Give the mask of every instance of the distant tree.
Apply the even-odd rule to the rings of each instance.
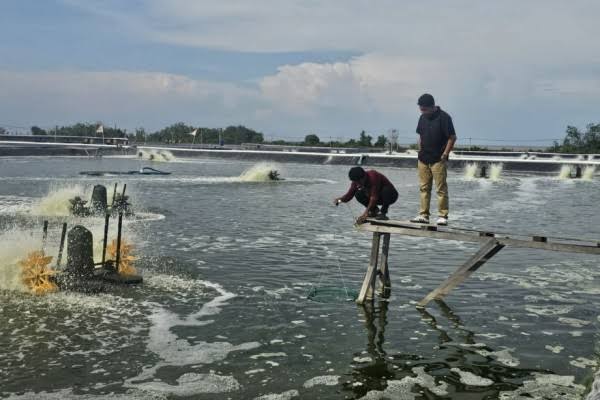
[[[5,128],[1,127],[0,128],[0,135],[7,135],[8,133],[8,132]]]
[[[43,129],[40,128],[36,126],[32,126],[31,129],[31,134],[34,135],[47,135],[47,132]]]
[[[582,132],[577,128],[573,126],[568,126],[566,130],[566,135],[561,146],[556,140],[553,146],[547,150],[564,153],[600,153],[600,123],[595,124],[591,123],[586,126],[586,131]]]
[[[372,138],[371,136],[366,134],[364,130],[362,131],[361,131],[358,143],[359,146],[364,147],[372,147]]]
[[[379,135],[374,145],[376,147],[385,147],[387,143],[387,137],[384,135]]]
[[[145,141],[146,137],[146,133],[144,128],[142,127],[138,128],[136,128],[134,137],[135,141],[140,143]]]
[[[320,143],[320,139],[317,135],[313,134],[310,134],[305,136],[304,142],[306,145],[313,146],[317,145]]]

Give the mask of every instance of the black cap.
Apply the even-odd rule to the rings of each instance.
[[[435,106],[435,102],[434,98],[431,94],[427,94],[427,93],[420,96],[417,103],[419,106],[428,107],[433,107]]]
[[[350,169],[349,174],[349,179],[352,181],[358,181],[362,179],[366,174],[366,173],[362,167],[354,167]]]

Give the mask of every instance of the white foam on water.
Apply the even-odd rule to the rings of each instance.
[[[590,367],[596,367],[599,363],[595,360],[590,359],[583,357],[578,357],[578,358],[569,362],[572,365],[578,368],[580,368],[584,369]]]
[[[71,389],[57,390],[59,391],[49,392],[44,391],[40,392],[28,392],[18,395],[11,395],[5,399],[10,400],[103,400],[107,399],[116,400],[167,400],[167,397],[163,395],[154,395],[150,393],[133,389],[123,394],[117,394],[113,393],[106,395],[74,394]]]
[[[323,376],[317,376],[310,379],[304,382],[303,387],[306,388],[311,388],[318,385],[331,386],[336,386],[339,382],[340,376],[334,375],[325,375]]]
[[[517,400],[532,399],[555,400],[580,400],[586,388],[581,385],[575,384],[573,376],[568,376],[534,373],[535,379],[525,381],[522,386],[514,391],[508,391],[500,392],[499,397],[500,400]]]
[[[258,373],[265,372],[266,370],[262,368],[259,368],[257,369],[250,370],[243,372],[247,375],[253,375]]]
[[[459,375],[460,379],[460,382],[466,385],[471,386],[491,386],[494,382],[493,380],[476,375],[468,371],[464,371],[458,368],[452,368],[449,370]]]
[[[534,314],[546,316],[550,316],[567,314],[573,310],[573,306],[569,305],[545,305],[541,306],[533,305],[526,305],[525,310]]]
[[[158,381],[147,382],[136,385],[137,389],[150,392],[167,395],[184,396],[190,396],[211,393],[211,394],[232,392],[240,389],[241,387],[237,380],[231,376],[226,376],[211,374],[185,373],[177,379],[177,385],[172,385]]]
[[[0,198],[0,213],[5,214],[13,214],[22,213],[28,211],[33,203],[34,199],[26,197],[10,195],[2,195]]]
[[[296,390],[289,390],[279,394],[274,394],[276,393],[262,395],[258,397],[254,398],[254,400],[289,400],[295,397],[299,397],[299,392]]]
[[[592,322],[588,321],[574,318],[559,317],[558,320],[561,323],[577,328],[581,328],[585,326],[590,324]]]
[[[387,381],[387,388],[382,391],[378,391],[374,390],[370,391],[364,396],[359,399],[364,400],[378,400],[383,399],[406,400],[413,400],[422,396],[418,393],[413,393],[412,388],[416,385],[427,389],[436,395],[441,396],[448,395],[447,389],[448,385],[444,382],[436,383],[435,378],[424,371],[424,367],[416,367],[411,370],[417,377],[406,376],[401,380],[391,380]]]
[[[215,322],[211,320],[202,319],[219,313],[229,300],[235,297],[236,295],[223,289],[221,285],[207,281],[197,281],[196,283],[217,292],[218,296],[202,306],[200,310],[183,318],[155,303],[145,303],[153,310],[149,318],[151,323],[147,345],[147,350],[157,355],[161,360],[155,365],[146,369],[139,375],[126,381],[126,387],[138,387],[147,383],[135,383],[143,380],[152,378],[159,368],[167,366],[182,366],[202,364],[209,364],[224,360],[230,352],[251,350],[262,346],[257,342],[248,342],[236,345],[226,342],[206,342],[202,341],[192,344],[186,339],[182,339],[172,332],[172,328],[179,326],[202,326]],[[173,279],[167,287],[182,285],[181,281]]]
[[[557,345],[557,346],[546,345],[545,348],[553,353],[558,354],[565,348],[562,346]]]
[[[276,352],[274,353],[261,353],[250,356],[251,359],[267,358],[278,357],[287,357],[287,354],[283,352]]]

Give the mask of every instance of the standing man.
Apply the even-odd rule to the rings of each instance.
[[[431,94],[424,94],[418,98],[418,104],[421,114],[416,131],[419,136],[418,171],[420,190],[420,210],[419,215],[411,220],[411,222],[422,223],[429,223],[432,182],[435,181],[438,203],[438,225],[448,225],[449,203],[447,181],[447,161],[450,153],[456,141],[456,135],[450,115],[437,106]]]
[[[365,171],[362,167],[352,167],[349,172],[349,178],[352,182],[348,191],[344,196],[334,199],[335,206],[342,202],[348,202],[354,197],[362,204],[366,207],[365,212],[355,221],[359,224],[364,223],[368,217],[373,217],[379,220],[388,220],[387,213],[389,206],[397,200],[398,196],[398,192],[390,181],[382,174],[374,170]],[[381,211],[377,206],[381,204]]]

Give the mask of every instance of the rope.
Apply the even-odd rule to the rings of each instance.
[[[341,260],[338,254],[335,253],[337,261],[338,273],[342,282],[343,287],[346,295],[346,298],[350,298],[343,274],[341,264]],[[322,269],[318,277],[317,284],[315,285],[311,285],[306,294],[306,297],[309,297],[309,294],[316,288],[320,287],[323,278],[325,274],[329,269],[329,267]],[[353,224],[355,224],[356,218],[354,213],[352,209],[348,203],[345,203],[350,214],[352,218]],[[334,240],[337,233],[334,233]]]
[[[338,269],[340,277],[342,281],[343,286],[346,294],[346,298],[349,298],[348,290],[342,273],[341,266],[341,262],[339,256],[336,254],[337,259],[338,263]]]

